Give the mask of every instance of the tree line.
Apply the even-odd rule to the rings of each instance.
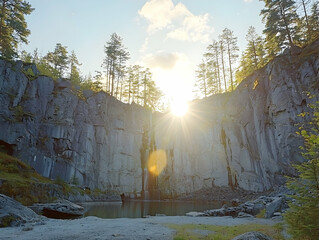
[[[130,103],[134,102],[152,110],[159,109],[159,102],[162,94],[152,78],[152,74],[149,69],[138,65],[130,66],[126,64],[130,57],[129,53],[123,45],[123,40],[115,33],[112,34],[109,40],[104,47],[105,57],[102,66],[104,72],[95,71],[94,77],[90,74],[84,77],[80,73],[79,66],[81,65],[74,51],[69,54],[67,47],[62,45],[61,43],[57,43],[53,51],[50,51],[45,55],[41,57],[37,49],[33,53],[29,53],[22,51],[19,55],[18,48],[19,43],[28,43],[27,38],[30,33],[25,20],[25,15],[29,15],[34,10],[28,2],[23,0],[0,0],[0,58],[10,61],[20,57],[24,62],[37,64],[36,65],[41,74],[49,76],[54,79],[61,78],[68,78],[76,85],[80,86],[84,89],[91,89],[95,91],[105,91],[109,94],[124,102]]]
[[[145,68],[139,65],[127,66],[126,63],[129,59],[130,55],[123,44],[123,39],[114,32],[110,37],[110,39],[104,47],[105,57],[102,66],[105,79],[105,90],[111,95],[124,102],[130,103],[134,102],[147,108],[154,109],[159,109],[159,105],[160,99],[163,95],[152,78],[152,74],[149,68]]]
[[[237,85],[245,78],[251,74],[256,70],[264,66],[275,57],[284,51],[288,47],[292,52],[297,47],[303,47],[311,43],[319,37],[319,2],[308,0],[260,0],[265,3],[265,7],[261,11],[262,20],[265,25],[263,32],[264,36],[258,35],[254,27],[250,26],[246,35],[247,47],[242,53],[238,64],[235,65],[239,57],[238,52],[237,39],[229,28],[225,28],[217,40],[213,40],[208,46],[203,56],[202,62],[197,67],[196,74],[195,92],[202,96],[206,97],[213,94],[234,90]]]
[[[74,51],[69,54],[66,47],[59,43],[56,44],[54,51],[50,51],[44,56],[40,56],[37,49],[32,53],[28,53],[23,50],[20,55],[21,60],[27,63],[34,63],[42,75],[50,76],[54,79],[61,78],[67,78],[75,85],[81,86],[82,89],[90,89],[94,91],[104,91],[123,102],[130,103],[135,103],[152,110],[159,110],[160,106],[160,100],[162,93],[156,85],[155,81],[152,78],[152,74],[149,69],[138,65],[131,66],[127,66],[126,62],[129,58],[129,53],[123,45],[123,39],[114,32],[109,40],[104,47],[105,57],[102,64],[103,71],[95,71],[94,77],[90,74],[86,76],[82,76],[79,69],[80,63]]]

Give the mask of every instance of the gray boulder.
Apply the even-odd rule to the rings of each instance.
[[[283,198],[279,197],[276,197],[272,202],[268,203],[267,202],[266,209],[266,218],[271,218],[275,212],[279,212],[281,209],[281,207],[283,203]]]
[[[259,232],[248,232],[246,233],[245,233],[234,238],[231,240],[271,240],[273,239],[264,234]]]
[[[41,222],[42,218],[41,216],[37,215],[34,211],[29,208],[24,206],[18,202],[11,198],[5,195],[1,194],[0,195],[0,227],[14,226],[18,226],[27,223],[32,223]]]
[[[32,209],[33,209],[38,212],[42,212],[43,215],[52,218],[56,218],[60,219],[67,218],[71,218],[75,217],[82,216],[84,212],[84,208],[67,200],[61,199],[59,199],[52,203],[42,204],[36,204],[32,205]]]

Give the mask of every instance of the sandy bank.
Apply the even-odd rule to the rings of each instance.
[[[95,240],[118,239],[159,239],[157,240],[173,239],[175,231],[163,225],[167,223],[182,224],[198,224],[221,225],[227,226],[234,225],[258,223],[261,224],[275,224],[276,222],[270,219],[266,219],[246,218],[244,219],[228,217],[203,217],[169,216],[164,216],[162,217],[156,217],[133,219],[126,219],[122,218],[118,219],[102,219],[95,217],[89,217],[73,220],[59,220],[47,219],[43,225],[4,228],[0,229],[0,240],[45,240]]]

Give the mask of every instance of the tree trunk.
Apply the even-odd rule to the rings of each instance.
[[[306,1],[302,0],[302,3],[305,15],[307,28],[308,30],[308,36],[309,34],[308,39],[308,41],[311,41],[312,37],[311,34],[311,30],[309,22],[307,13],[306,9],[305,2]]]
[[[224,60],[224,56],[223,52],[224,52],[222,44],[221,45],[221,57],[222,65],[223,75],[225,88],[225,92],[227,92],[227,87],[226,80],[225,69]]]
[[[228,54],[229,66],[230,73],[231,87],[232,91],[234,90],[233,81],[232,70],[231,57],[230,46],[230,42],[228,42],[227,45]]]
[[[284,10],[281,4],[280,5],[280,11],[282,18],[284,21],[285,28],[286,30],[289,43],[289,44],[292,48],[294,46],[293,42],[289,28],[287,20],[285,14]]]
[[[253,47],[254,58],[255,70],[259,69],[258,68],[258,64],[257,55],[255,41],[252,41]]]

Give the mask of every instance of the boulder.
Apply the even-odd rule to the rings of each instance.
[[[283,198],[279,197],[275,197],[273,201],[269,203],[266,204],[266,218],[271,218],[275,212],[277,212],[281,210],[281,207],[283,202]]]
[[[32,223],[41,222],[42,218],[41,216],[37,215],[34,211],[29,208],[24,206],[18,202],[11,198],[5,195],[1,194],[0,195],[0,227],[14,226],[18,226],[22,224],[28,223]]]
[[[61,199],[59,199],[52,203],[42,204],[36,204],[32,205],[32,208],[36,210],[38,212],[42,212],[43,215],[52,218],[62,219],[73,218],[77,217],[82,216],[84,212],[84,208],[67,200]]]
[[[246,233],[245,233],[234,238],[231,240],[271,240],[273,239],[264,234],[259,232],[248,232]]]

